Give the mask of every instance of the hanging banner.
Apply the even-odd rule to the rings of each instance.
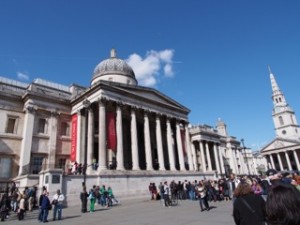
[[[186,145],[185,134],[185,130],[184,129],[180,129],[182,143],[182,147],[184,156],[186,156],[187,155],[186,150]]]
[[[107,141],[108,149],[111,149],[112,151],[116,151],[117,138],[116,135],[116,113],[114,112],[108,112],[107,115]]]
[[[71,130],[71,150],[70,159],[71,161],[75,161],[76,159],[77,143],[77,118],[78,120],[77,114],[73,114],[75,115],[72,115],[72,118],[71,123],[72,121]]]

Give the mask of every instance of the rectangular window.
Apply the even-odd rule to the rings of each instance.
[[[43,159],[45,159],[41,156],[34,156],[32,160],[33,160],[32,165],[32,174],[38,174],[42,169]]]
[[[47,120],[43,118],[39,118],[38,129],[38,133],[45,133],[46,121]]]
[[[10,178],[12,170],[12,159],[8,157],[0,157],[0,179],[5,179]]]
[[[69,123],[65,122],[62,122],[61,125],[61,135],[64,136],[69,136],[70,134],[70,127]]]
[[[63,169],[65,168],[66,162],[66,158],[61,158],[58,160],[58,164],[57,167]]]
[[[12,134],[16,133],[16,129],[17,119],[18,118],[8,117],[6,129],[6,133],[10,133]]]

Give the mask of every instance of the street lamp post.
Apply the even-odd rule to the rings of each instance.
[[[246,164],[248,172],[248,175],[250,175],[250,168],[249,167],[247,154],[246,149],[247,149],[244,144],[244,139],[243,138],[241,139],[242,149],[244,149],[245,158],[246,160]]]

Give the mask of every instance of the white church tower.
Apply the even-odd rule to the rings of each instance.
[[[275,129],[276,137],[278,137],[286,139],[294,139],[298,140],[300,139],[299,126],[296,119],[295,114],[295,113],[292,109],[287,103],[284,95],[277,84],[277,83],[274,76],[269,66],[270,77],[272,88],[273,111],[272,115],[274,123]]]

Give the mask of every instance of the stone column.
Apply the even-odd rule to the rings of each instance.
[[[94,113],[91,107],[87,108],[84,110],[88,110],[88,124],[87,133],[88,131],[87,140],[87,163],[86,172],[87,174],[91,174],[92,169],[93,157],[94,139]]]
[[[209,147],[208,142],[206,142],[205,149],[206,149],[206,153],[208,165],[208,171],[212,171],[212,167],[210,155],[209,151]]]
[[[23,132],[22,138],[23,137],[21,145],[19,172],[18,175],[22,175],[30,173],[29,168],[30,170],[30,163],[31,153],[32,141],[34,124],[35,115],[34,117],[35,112],[33,107],[29,106],[28,105],[25,109],[25,114]]]
[[[272,154],[270,154],[270,159],[272,168],[275,169],[276,169],[274,161]]]
[[[125,170],[124,163],[123,143],[123,137],[122,120],[122,114],[121,105],[119,104],[117,104],[117,110],[116,108],[117,114],[116,123],[117,141],[117,158],[116,156],[117,164],[117,170]]]
[[[234,152],[234,151],[231,145],[229,145],[227,146],[228,150],[230,164],[230,168],[231,168],[233,173],[237,174],[236,158]]]
[[[77,145],[76,154],[76,161],[78,162],[82,162],[83,160],[83,143],[82,138],[84,135],[85,131],[83,131],[83,127],[85,127],[85,125],[82,125],[82,116],[80,111],[78,111],[77,114],[77,138],[76,147]]]
[[[161,124],[160,117],[157,113],[156,116],[156,136],[157,146],[158,156],[159,170],[164,171],[165,171],[164,157],[163,150],[162,141]]]
[[[193,164],[195,172],[196,171],[198,171],[198,167],[197,156],[194,144],[195,143],[191,142],[192,154]]]
[[[221,166],[220,164],[221,174],[225,175],[225,167],[223,157],[223,148],[220,148],[219,144],[217,147],[218,149],[220,161]]]
[[[289,169],[291,172],[292,169],[290,159],[288,155],[288,153],[286,150],[285,155],[288,167],[288,171]]]
[[[188,126],[189,125],[185,124],[185,142],[186,148],[188,159],[189,169],[190,171],[194,171],[195,169],[193,161],[193,159],[191,151],[191,145],[189,131]]]
[[[49,121],[49,137],[48,160],[47,165],[48,163],[48,168],[52,169],[55,168],[56,156],[57,135],[58,119],[57,120],[58,114],[58,113],[54,111],[52,111],[51,114]]]
[[[205,156],[204,151],[204,145],[203,141],[199,141],[199,145],[201,157],[202,168],[203,172],[206,172],[207,171],[206,164]]]
[[[279,162],[280,170],[283,171],[283,165],[281,160],[280,153],[278,153],[276,154]]]
[[[186,169],[185,167],[184,156],[182,144],[181,134],[180,125],[178,121],[176,121],[176,131],[177,147],[179,159],[180,170],[183,171],[187,170]]]
[[[297,150],[293,150],[293,153],[297,168],[297,170],[300,170],[300,166],[299,161],[297,154]]]
[[[171,171],[175,171],[176,170],[175,166],[175,162],[174,151],[172,143],[172,132],[170,120],[171,119],[167,118],[167,139],[168,151],[169,157],[170,169]]]
[[[145,144],[146,162],[146,170],[151,171],[153,171],[152,152],[151,149],[150,130],[148,114],[147,112],[144,112],[144,134]]]
[[[216,166],[217,171],[219,175],[221,174],[219,162],[218,158],[217,149],[217,143],[214,143],[213,147],[214,149],[214,155]]]
[[[102,98],[99,102],[99,160],[98,158],[99,165],[98,169],[99,171],[108,169],[107,168],[107,158],[106,139],[106,113],[105,102]]]
[[[138,143],[137,134],[136,114],[136,110],[133,106],[131,109],[131,140],[132,158],[132,170],[140,170],[139,163]]]

